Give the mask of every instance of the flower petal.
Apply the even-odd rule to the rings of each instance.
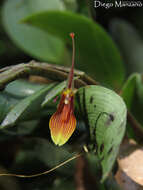
[[[51,137],[52,139],[55,144],[60,146],[66,143],[71,136],[74,131],[76,127],[76,119],[73,112],[73,106],[72,106],[69,104],[64,104],[64,105],[61,112],[60,113],[58,109],[53,115],[50,120],[49,127],[50,125]]]

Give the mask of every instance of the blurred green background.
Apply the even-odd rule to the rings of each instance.
[[[76,54],[75,65],[76,69],[83,71],[100,84],[119,93],[123,98],[129,111],[131,112],[131,119],[127,122],[126,138],[133,138],[136,142],[141,143],[143,138],[143,119],[142,115],[143,107],[143,86],[142,82],[143,60],[143,7],[125,7],[115,8],[114,6],[108,9],[101,6],[97,8],[94,7],[94,1],[90,0],[0,0],[0,69],[9,66],[16,65],[22,63],[28,63],[32,60],[69,67],[71,65],[72,49],[69,33],[74,31],[75,35]],[[69,144],[62,147],[58,148],[51,144],[49,131],[47,130],[49,118],[56,108],[56,105],[49,104],[48,110],[46,108],[39,111],[38,107],[41,103],[41,99],[35,99],[35,107],[28,112],[28,116],[36,110],[38,114],[21,122],[15,123],[13,128],[9,127],[1,130],[0,139],[0,174],[4,171],[10,171],[13,173],[21,173],[28,174],[37,173],[51,168],[74,155],[82,148],[79,145],[85,137],[86,127],[84,123],[79,118],[78,129],[70,140]],[[84,164],[83,171],[81,165],[75,161],[69,163],[52,173],[41,177],[25,179],[18,179],[10,177],[0,177],[0,190],[34,190],[75,189],[80,190],[79,181],[80,177],[86,182],[82,184],[85,190],[89,189],[93,186],[98,189],[105,190],[112,189],[116,190],[119,188],[112,176],[103,185],[97,182],[98,178],[98,173],[86,176],[85,173],[88,174],[89,170],[97,170],[97,161],[90,155],[87,159],[89,163],[88,170],[85,166],[87,162],[83,159],[77,161]],[[16,104],[46,86],[42,79],[36,78],[36,83],[32,83],[27,81],[16,81],[9,84],[0,96],[0,119],[1,125],[8,112],[13,109]],[[101,3],[115,3],[115,1],[102,0]],[[78,141],[76,145],[70,146],[74,141]],[[39,98],[43,98],[45,91]],[[132,127],[132,123],[138,129]]]

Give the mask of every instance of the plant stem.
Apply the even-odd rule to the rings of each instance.
[[[127,120],[130,124],[134,130],[135,133],[137,137],[140,137],[138,138],[143,139],[143,128],[140,124],[128,110],[127,115]]]

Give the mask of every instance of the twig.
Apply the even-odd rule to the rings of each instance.
[[[88,163],[84,156],[79,157],[77,158],[76,167],[75,176],[76,190],[88,190],[95,189],[97,190],[97,186],[95,178],[90,172],[89,168],[88,167]]]
[[[138,138],[139,137],[141,139],[143,139],[143,128],[140,124],[128,110],[127,115],[127,120],[130,124],[134,130],[134,132]]]
[[[55,170],[59,168],[69,162],[81,156],[81,153],[80,153],[76,155],[67,160],[56,166],[51,169],[44,172],[39,173],[31,175],[23,175],[22,173],[22,175],[10,173],[0,173],[0,176],[10,176],[22,178],[31,178],[36,177],[50,173]]]
[[[0,70],[0,89],[3,89],[9,83],[17,79],[28,77],[30,75],[36,75],[45,77],[53,81],[59,81],[59,82],[67,79],[69,68],[59,66],[46,63],[41,63],[34,61],[29,62],[31,63],[23,63],[9,67],[4,68]],[[92,84],[93,85],[99,84],[98,83],[81,71],[75,70],[74,74],[75,76],[79,76],[79,78],[75,80],[75,87],[78,88],[82,86],[88,85]]]

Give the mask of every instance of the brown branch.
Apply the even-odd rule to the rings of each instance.
[[[140,124],[130,112],[128,110],[127,115],[127,120],[132,127],[136,136],[140,138],[140,140],[143,139],[143,128]]]
[[[69,68],[57,66],[58,65],[53,65],[46,63],[41,63],[33,61],[29,62],[31,63],[23,63],[16,65],[4,68],[0,70],[0,88],[2,91],[4,87],[9,83],[17,79],[28,77],[30,75],[36,75],[45,77],[53,81],[61,82],[59,81],[67,80],[68,72],[69,72]],[[98,83],[95,81],[84,73],[84,72],[76,70],[75,69],[74,74],[75,78],[76,76],[78,77],[75,81],[75,87],[78,88],[82,86],[89,85],[95,85]]]
[[[98,188],[96,182],[95,177],[92,176],[89,170],[87,161],[84,156],[79,157],[77,158],[76,167],[75,176],[76,190],[89,190],[93,189],[97,190]]]

